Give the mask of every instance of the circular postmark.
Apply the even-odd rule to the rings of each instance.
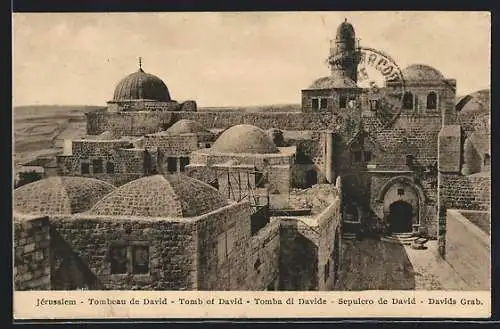
[[[368,100],[370,110],[381,123],[380,127],[383,129],[391,125],[401,112],[405,93],[405,84],[402,72],[398,65],[390,56],[383,52],[372,48],[360,47],[358,50],[359,56],[359,60],[357,72],[357,82],[359,87],[364,89]]]

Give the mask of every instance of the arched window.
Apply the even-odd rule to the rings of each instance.
[[[413,109],[413,94],[410,92],[405,92],[403,98],[403,109]]]
[[[427,96],[427,103],[426,108],[429,109],[436,109],[437,107],[437,94],[434,92],[429,92]]]

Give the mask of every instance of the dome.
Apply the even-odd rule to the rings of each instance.
[[[352,24],[348,23],[346,18],[345,21],[340,24],[337,29],[336,35],[336,39],[339,40],[355,39],[355,32],[353,27]]]
[[[444,78],[441,72],[434,68],[430,66],[421,64],[414,64],[405,68],[402,72],[403,78],[407,81],[416,81],[443,80]]]
[[[227,200],[214,188],[207,184],[184,175],[154,175],[137,179],[119,187],[112,193],[108,195],[95,205],[89,212],[96,215],[113,215],[128,216],[151,217],[191,217],[201,215],[223,207],[229,204]]]
[[[176,122],[170,127],[165,131],[167,132],[174,135],[186,134],[191,133],[196,133],[207,132],[200,124],[192,120],[183,119]]]
[[[491,97],[489,89],[484,89],[458,98],[456,104],[456,112],[467,113],[467,112],[474,113],[490,113],[491,103],[490,99]]]
[[[230,128],[223,132],[210,149],[212,151],[223,153],[250,153],[257,154],[278,153],[279,151],[276,146],[265,131],[255,126],[242,124],[243,125],[237,125]]]
[[[350,78],[348,76],[344,76],[340,74],[336,74],[329,76],[320,78],[316,80],[310,85],[309,89],[330,89],[351,88],[358,88],[356,83]]]
[[[136,72],[129,75],[122,79],[117,85],[114,92],[113,100],[116,101],[143,100],[150,100],[166,102],[171,100],[167,86],[160,78],[154,75],[146,73],[141,68]]]
[[[14,190],[14,210],[22,213],[31,214],[70,214],[83,212],[88,210],[103,197],[115,189],[113,185],[97,179],[81,177],[68,177],[52,177],[33,182],[22,186]]]

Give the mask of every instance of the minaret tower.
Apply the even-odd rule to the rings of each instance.
[[[336,38],[330,42],[330,55],[328,61],[331,68],[331,72],[332,76],[342,76],[350,78],[355,82],[357,82],[357,68],[360,61],[360,58],[358,50],[359,46],[355,36],[355,32],[353,26],[349,23],[348,23],[346,18],[344,22],[341,23],[337,29]]]

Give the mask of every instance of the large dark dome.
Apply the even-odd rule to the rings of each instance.
[[[116,101],[145,100],[149,100],[166,102],[171,100],[168,88],[164,82],[158,77],[154,75],[146,73],[141,68],[136,72],[129,75],[122,79],[117,85],[114,92],[113,100]]]

